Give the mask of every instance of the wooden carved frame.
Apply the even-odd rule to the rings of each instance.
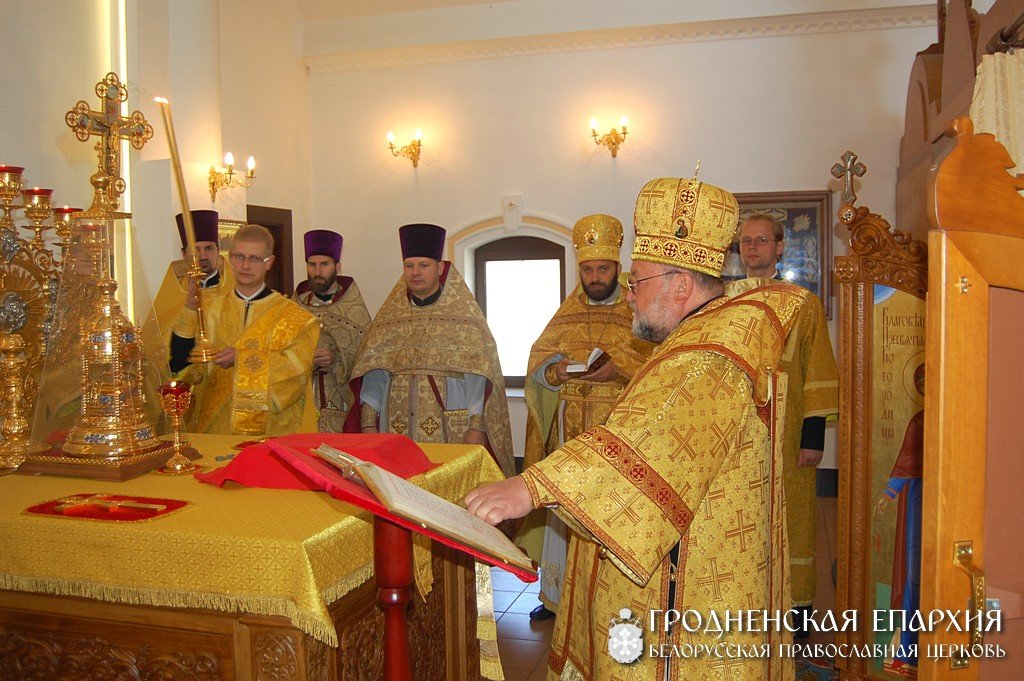
[[[830,264],[832,260],[831,228],[832,224],[831,191],[789,191],[779,192],[735,193],[739,206],[739,220],[741,224],[745,217],[753,213],[767,213],[776,217],[783,223],[786,237],[782,259],[779,264],[780,271],[791,270],[797,275],[791,280],[819,294],[828,319],[832,317]],[[739,267],[738,243],[733,243],[733,252],[727,258]]]
[[[874,284],[886,285],[924,299],[927,286],[927,246],[905,232],[894,230],[885,219],[866,208],[847,204],[840,207],[839,218],[850,230],[850,256],[836,257],[834,276],[838,287],[840,342],[839,460],[840,482],[838,518],[836,611],[855,610],[860,613],[858,631],[836,632],[837,644],[869,645],[874,643],[867,597],[869,582],[872,502],[870,468],[872,460],[872,361]],[[845,679],[868,679],[870,658],[853,657],[836,659]]]

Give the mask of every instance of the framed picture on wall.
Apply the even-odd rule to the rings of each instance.
[[[218,222],[218,230],[219,250],[222,255],[226,257],[230,249],[235,233],[247,223],[243,221],[221,219]]]
[[[830,191],[795,191],[787,192],[735,193],[739,206],[739,224],[755,213],[765,213],[779,219],[785,230],[784,250],[777,268],[784,278],[809,289],[820,297],[828,319],[832,318],[831,289],[832,256],[831,231],[833,221]],[[723,268],[723,277],[728,280],[745,277],[745,270],[740,259],[738,243],[734,243]]]

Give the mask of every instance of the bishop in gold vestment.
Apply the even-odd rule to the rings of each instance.
[[[264,436],[306,431],[315,429],[315,417],[309,393],[310,368],[319,333],[319,324],[311,315],[286,297],[266,287],[265,276],[273,261],[273,238],[265,228],[249,224],[237,232],[229,256],[237,287],[229,294],[218,296],[204,309],[205,321],[210,341],[218,351],[210,363],[189,365],[186,358],[194,343],[197,321],[194,305],[187,304],[173,330],[171,342],[171,368],[177,378],[194,384],[193,428],[198,432]]]
[[[214,210],[192,210],[191,214],[195,231],[197,255],[204,277],[201,283],[204,299],[212,302],[213,298],[233,289],[234,285],[233,273],[223,257],[219,255],[219,214]],[[158,362],[162,383],[169,380],[168,364],[171,329],[178,319],[185,304],[189,289],[188,262],[187,257],[170,263],[153,303],[153,313],[162,333],[161,347],[164,353]],[[186,244],[183,215],[179,214],[175,217],[184,255]]]
[[[610,215],[596,214],[579,219],[573,229],[581,283],[561,305],[531,349],[526,377],[525,396],[528,408],[524,466],[530,466],[564,443],[594,426],[603,424],[626,384],[653,349],[654,344],[636,338],[632,332],[633,311],[625,300],[625,281],[619,261],[619,252],[623,239],[622,224]],[[567,527],[553,514],[549,514],[545,524],[543,511],[532,515],[518,541],[542,567],[541,605],[530,614],[533,619],[550,618],[558,603],[565,570]],[[599,368],[583,373],[566,373],[569,363],[585,364],[595,347],[611,358]]]
[[[401,433],[418,442],[445,442],[479,444],[487,447],[506,476],[514,473],[512,442],[503,375],[499,362],[496,345],[479,306],[458,271],[443,256],[445,230],[435,225],[406,225],[399,229],[405,272],[381,306],[366,335],[352,371],[353,390],[358,394],[357,409],[353,408],[346,423],[346,431]]]
[[[630,300],[634,307],[634,330],[640,337],[662,342],[629,383],[604,425],[589,429],[513,479],[480,488],[466,497],[469,510],[494,523],[538,506],[554,507],[572,528],[567,576],[549,660],[550,679],[793,679],[792,658],[780,656],[774,645],[789,640],[786,630],[761,623],[720,635],[713,626],[676,625],[667,632],[660,617],[650,629],[650,612],[671,609],[699,613],[706,624],[713,611],[720,622],[741,611],[785,613],[790,604],[781,474],[781,453],[774,436],[780,424],[783,379],[776,376],[786,334],[807,291],[790,285],[759,288],[733,299],[725,298],[719,273],[735,229],[737,203],[729,192],[695,180],[667,178],[650,181],[637,198]],[[644,634],[643,647],[630,653],[609,631],[623,620],[637,621]],[[648,646],[677,645],[678,656],[650,656]],[[706,653],[686,655],[683,645],[710,645]],[[768,646],[771,655],[743,658],[739,646],[747,653]]]
[[[353,278],[340,275],[340,261],[343,244],[343,236],[328,230],[312,230],[303,235],[308,279],[299,284],[292,298],[319,321],[321,331],[317,348],[314,354],[311,381],[318,418],[318,431],[342,433],[347,413],[353,402],[353,395],[349,387],[352,368],[364,334],[371,320],[360,291]]]
[[[816,468],[824,451],[825,421],[838,415],[838,371],[828,331],[824,309],[816,296],[809,296],[801,307],[796,325],[787,340],[780,369],[788,376],[786,425],[783,437],[785,494],[794,607],[809,610],[816,591],[817,501]],[[734,295],[758,286],[784,282],[776,268],[783,251],[784,229],[777,219],[767,214],[754,214],[745,219],[739,231],[741,257],[747,268],[748,278],[727,285],[726,295]]]

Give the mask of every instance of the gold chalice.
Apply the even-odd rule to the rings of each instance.
[[[192,449],[187,441],[181,439],[181,425],[183,417],[190,406],[192,400],[191,387],[188,383],[173,381],[161,386],[159,390],[160,403],[164,412],[170,417],[173,429],[173,453],[164,466],[158,469],[157,473],[167,475],[177,475],[190,474],[203,470],[203,466],[194,463],[183,453]]]

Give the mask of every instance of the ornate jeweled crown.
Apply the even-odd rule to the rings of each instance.
[[[676,178],[660,178],[648,182],[638,195],[634,217],[635,241],[631,259],[661,263],[703,272],[720,278],[726,254],[735,235],[739,207],[734,196],[726,190],[694,179]]]
[[[582,262],[590,260],[609,260],[620,262],[620,249],[623,242],[623,226],[619,220],[609,215],[601,214],[595,214],[581,218],[575,225],[573,231],[573,238],[574,246],[577,252],[577,261]]]

